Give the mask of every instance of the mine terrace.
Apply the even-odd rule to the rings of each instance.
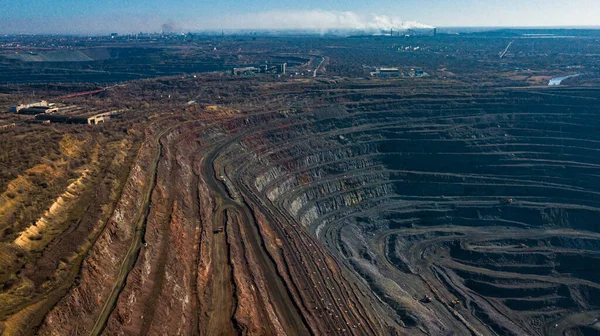
[[[102,335],[125,334],[184,335],[250,334],[287,335],[598,335],[600,327],[600,245],[600,34],[596,31],[550,30],[555,38],[534,38],[528,31],[502,30],[484,33],[436,32],[436,36],[376,36],[144,35],[85,37],[4,36],[0,38],[0,325],[0,332],[7,335]],[[552,78],[569,77],[550,87]]]

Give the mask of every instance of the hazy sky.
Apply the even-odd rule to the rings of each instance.
[[[171,28],[180,31],[209,29],[246,28],[250,29],[269,28],[312,28],[319,29],[342,28],[367,28],[421,24],[439,26],[600,26],[600,0],[293,0],[175,0],[171,1],[147,0],[0,0],[0,33],[92,33],[154,31]]]

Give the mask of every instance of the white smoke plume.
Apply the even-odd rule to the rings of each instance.
[[[393,17],[373,14],[367,15],[360,15],[350,11],[301,10],[293,11],[285,11],[275,10],[265,12],[244,14],[240,15],[228,15],[218,20],[200,23],[199,27],[192,23],[192,28],[207,29],[245,29],[268,30],[282,30],[295,29],[324,31],[333,30],[389,31],[390,29],[397,30],[405,30],[419,28],[434,28],[431,26],[412,21],[404,21],[397,17]]]

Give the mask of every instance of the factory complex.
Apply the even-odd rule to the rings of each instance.
[[[10,106],[9,111],[16,114],[33,116],[32,122],[36,121],[50,123],[60,123],[83,124],[94,125],[105,122],[119,115],[124,110],[115,110],[109,111],[99,108],[82,107],[77,105],[57,104],[43,100],[41,101]]]

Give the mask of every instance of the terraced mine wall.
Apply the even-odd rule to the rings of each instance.
[[[597,297],[599,274],[588,266],[598,261],[599,213],[598,202],[599,182],[594,172],[598,167],[599,122],[596,90],[538,92],[531,90],[472,91],[467,95],[445,91],[417,94],[395,90],[373,93],[350,91],[319,101],[311,113],[263,128],[244,137],[221,156],[226,174],[239,183],[244,195],[257,195],[266,208],[311,232],[334,255],[357,274],[394,312],[399,323],[413,332],[419,329],[434,334],[551,334],[570,330],[579,311],[589,311],[588,321],[598,309]],[[433,298],[432,302],[422,303],[425,297]]]
[[[331,84],[314,82],[269,83],[270,92],[254,104],[236,100],[223,105],[154,118],[111,218],[83,262],[79,279],[35,328],[39,334],[122,334],[199,335],[233,334],[298,335],[546,335],[593,332],[600,307],[600,274],[592,267],[600,257],[599,160],[600,129],[599,106],[600,89],[480,89],[412,84],[358,81]],[[263,92],[263,84],[255,84],[248,92]]]

